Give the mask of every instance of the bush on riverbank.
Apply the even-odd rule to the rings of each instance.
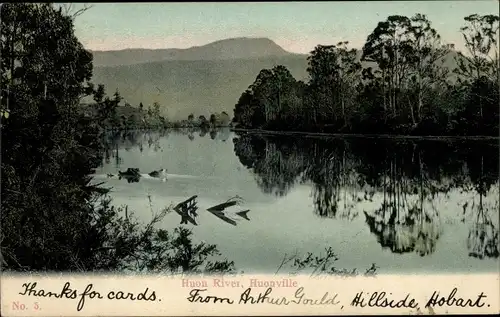
[[[156,271],[232,271],[232,261],[209,262],[208,257],[218,254],[216,245],[194,244],[191,239],[191,232],[184,228],[175,229],[173,234],[154,227],[169,209],[153,219],[151,223],[143,225],[129,216],[128,210],[111,206],[109,199],[103,196],[108,190],[92,183],[92,174],[102,161],[104,151],[100,136],[105,127],[117,125],[119,103],[121,99],[118,92],[111,98],[106,98],[103,86],[94,87],[89,81],[92,75],[92,54],[85,49],[75,36],[72,17],[64,14],[52,4],[11,3],[2,5],[0,21],[1,43],[1,110],[10,114],[1,118],[2,147],[1,176],[1,250],[2,270],[19,271],[112,271],[126,269]],[[82,111],[80,98],[93,94],[96,106]]]

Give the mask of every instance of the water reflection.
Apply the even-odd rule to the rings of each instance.
[[[306,185],[311,188],[310,197],[313,207],[303,212],[309,212],[326,221],[358,221],[368,228],[373,240],[383,248],[397,254],[414,253],[422,257],[435,253],[438,241],[446,230],[456,230],[448,225],[459,222],[467,224],[469,232],[466,241],[456,241],[467,246],[467,255],[479,259],[498,258],[499,178],[498,141],[436,141],[412,139],[391,140],[368,138],[343,139],[288,136],[268,136],[243,134],[233,139],[234,152],[242,166],[248,169],[262,192],[278,199],[287,196],[297,185]],[[155,152],[163,151],[159,141],[170,138],[168,132],[143,132],[139,131],[109,136],[105,143],[109,165],[112,159],[120,167],[120,150],[128,151],[135,146],[142,150],[146,146]],[[239,221],[249,221],[248,210],[239,210],[228,214],[224,207],[227,202],[205,209],[222,222],[234,226]],[[185,134],[187,143],[199,138],[212,139],[216,142],[226,142],[231,134],[229,129],[206,131],[184,130],[171,132]],[[181,224],[198,225],[198,207],[195,203],[191,209],[178,208],[177,214],[181,217]]]
[[[176,205],[173,209],[181,216],[181,220],[180,224],[186,224],[190,223],[196,226],[198,225],[196,221],[198,207],[197,202],[197,195],[195,195]],[[231,213],[227,209],[234,206],[239,205],[243,202],[242,198],[238,196],[233,197],[222,203],[208,208],[206,210],[224,222],[232,225],[237,227],[237,222],[232,216],[231,218]],[[233,213],[238,216],[245,220],[250,221],[248,215],[249,209],[238,211]]]
[[[484,200],[494,180],[485,170],[484,157],[481,157],[479,172],[474,179],[476,180],[473,184],[475,194],[470,203],[466,202],[463,206],[463,212],[464,216],[470,215],[472,219],[467,243],[467,247],[469,251],[469,256],[475,257],[481,259],[485,257],[496,258],[499,256],[499,231],[497,227],[494,223],[492,217],[498,218],[499,203],[498,200],[492,202]]]
[[[231,198],[225,202],[209,208],[206,210],[208,211],[223,221],[236,227],[237,223],[234,219],[229,217],[224,211],[228,208],[237,205],[239,205],[242,201],[241,197],[238,196]],[[244,219],[250,221],[247,214],[250,210],[249,209],[240,211],[234,213]]]
[[[155,152],[163,151],[160,144],[160,140],[168,137],[170,133],[182,134],[187,136],[188,140],[192,141],[195,140],[195,134],[198,133],[198,137],[203,138],[209,133],[211,139],[223,142],[226,142],[230,137],[231,132],[229,128],[214,128],[209,130],[203,129],[190,128],[188,129],[164,130],[159,131],[137,130],[117,131],[109,133],[103,136],[104,158],[105,164],[110,164],[113,158],[115,168],[119,168],[123,161],[120,155],[120,150],[124,149],[128,152],[133,148],[138,147],[141,153],[143,152],[145,146]]]
[[[181,220],[180,224],[186,224],[190,223],[196,226],[198,225],[195,220],[198,215],[197,212],[198,208],[196,199],[198,195],[195,195],[180,203],[175,206],[174,208],[175,212],[181,216]]]
[[[124,179],[129,183],[138,183],[142,177],[147,177],[150,179],[157,179],[163,182],[167,181],[167,170],[162,168],[153,171],[147,174],[142,174],[139,168],[134,167],[130,168],[130,167],[125,171],[118,171],[117,176],[111,173],[107,173],[106,176],[108,178],[113,178],[117,177],[119,180]]]
[[[469,223],[471,229],[467,243],[470,255],[481,259],[485,257],[498,258],[498,224],[493,219],[498,219],[498,141],[425,141],[366,139],[327,139],[304,137],[274,137],[243,134],[233,140],[236,154],[242,164],[253,172],[257,183],[264,193],[280,196],[284,196],[298,183],[312,183],[312,195],[314,206],[314,213],[321,217],[352,221],[362,210],[366,224],[381,246],[395,253],[415,252],[421,256],[432,254],[443,231],[442,218],[435,204],[438,199],[446,200],[452,191],[460,191],[463,197],[467,197],[462,206],[450,206],[454,219]],[[374,196],[378,196],[379,206],[374,206]],[[466,220],[471,213],[477,216]]]
[[[382,183],[383,200],[380,208],[374,210],[371,214],[365,211],[366,222],[371,232],[375,234],[382,247],[388,248],[395,253],[417,252],[421,257],[433,253],[442,230],[438,212],[434,206],[425,203],[432,202],[432,198],[428,198],[432,191],[428,176],[423,169],[423,164],[420,152],[416,154],[417,160],[411,163],[416,166],[417,171],[413,180],[403,176],[402,170],[403,166],[394,155],[388,158],[388,165]]]

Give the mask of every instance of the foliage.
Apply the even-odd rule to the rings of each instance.
[[[296,82],[284,66],[277,66],[272,69],[263,69],[252,84],[241,96],[234,108],[234,123],[242,128],[253,129],[286,130],[310,132],[385,134],[444,135],[498,135],[498,113],[500,70],[497,42],[499,17],[492,15],[472,15],[464,18],[466,25],[461,29],[468,54],[456,53],[453,45],[443,44],[440,36],[424,14],[416,14],[411,17],[393,15],[380,22],[368,37],[361,52],[348,48],[348,42],[341,42],[334,45],[319,45],[309,54],[308,63],[309,82],[305,83]],[[456,54],[457,68],[452,70],[445,62]]]
[[[0,21],[1,42],[0,53],[2,126],[1,199],[2,204],[0,241],[3,269],[18,271],[106,271],[127,269],[157,271],[192,271],[207,270],[231,271],[233,262],[209,262],[207,258],[218,254],[215,245],[193,244],[188,229],[178,228],[171,234],[153,227],[170,209],[166,209],[145,226],[129,217],[127,208],[122,209],[111,206],[109,199],[103,196],[109,190],[92,182],[92,175],[103,159],[104,149],[101,140],[102,130],[126,122],[127,118],[120,115],[121,105],[122,98],[117,90],[112,98],[106,97],[105,87],[99,84],[96,89],[89,81],[92,75],[92,54],[85,50],[74,34],[73,17],[66,15],[51,4],[8,3],[2,5]],[[79,102],[83,96],[92,96],[95,103],[84,108]],[[151,117],[161,121],[157,104],[151,109]]]
[[[244,124],[243,126],[253,127],[252,123],[257,124],[257,127],[266,127],[282,120],[286,120],[288,116],[294,116],[298,115],[296,110],[300,110],[300,99],[298,96],[300,84],[294,78],[286,67],[279,65],[271,69],[265,69],[260,72],[251,86],[244,92],[235,108],[233,121]],[[245,119],[250,121],[244,121]]]
[[[373,263],[370,268],[366,269],[364,273],[360,273],[357,268],[348,269],[344,268],[338,268],[335,264],[339,259],[331,247],[325,248],[325,254],[314,254],[311,252],[307,252],[307,254],[301,257],[297,254],[289,255],[285,254],[283,259],[276,273],[280,271],[283,266],[291,262],[292,262],[292,275],[301,274],[306,274],[309,270],[310,276],[329,275],[333,275],[345,277],[353,277],[361,275],[368,276],[376,276],[377,266]]]
[[[493,80],[498,79],[498,43],[499,17],[494,15],[488,15],[482,16],[475,14],[463,18],[467,24],[460,29],[465,43],[465,47],[469,56],[467,57],[461,54],[457,60],[459,66],[456,71],[467,81],[472,82],[480,80],[484,76]]]
[[[165,208],[159,213],[154,215],[150,223],[144,226],[140,226],[126,206],[118,208],[112,205],[109,197],[104,197],[100,205],[95,211],[95,221],[88,230],[89,243],[95,242],[99,245],[91,245],[93,261],[87,265],[87,269],[110,271],[111,268],[120,271],[128,270],[137,272],[176,273],[229,273],[234,271],[234,263],[226,260],[212,262],[207,258],[220,255],[215,245],[208,245],[204,242],[197,244],[192,243],[192,232],[186,228],[180,227],[176,228],[172,234],[162,229],[155,229],[155,225],[161,221],[167,213],[172,211],[171,207]],[[104,240],[106,244],[98,244]]]
[[[309,92],[312,96],[310,105],[314,112],[313,120],[315,123],[326,124],[332,117],[334,122],[339,122],[345,119],[347,114],[353,105],[353,100],[345,97],[353,93],[356,83],[359,79],[361,65],[356,59],[356,49],[347,50],[348,41],[340,42],[336,45],[325,46],[319,45],[312,51],[308,59],[309,65],[307,70],[310,75]],[[345,126],[349,123],[345,121],[341,124]]]

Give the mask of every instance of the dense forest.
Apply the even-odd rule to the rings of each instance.
[[[75,36],[73,22],[80,12],[69,12],[53,4],[12,3],[1,6],[1,135],[1,259],[2,270],[19,271],[121,271],[126,270],[156,272],[230,272],[234,270],[233,262],[215,258],[219,253],[215,245],[192,242],[190,230],[180,227],[170,232],[154,227],[172,209],[168,206],[155,215],[149,224],[140,224],[127,207],[119,208],[113,206],[107,193],[109,189],[92,182],[92,175],[101,162],[105,153],[102,138],[107,126],[116,124],[116,109],[121,97],[118,93],[111,97],[105,96],[105,87],[89,83],[92,76],[92,54],[86,50]],[[95,103],[90,109],[81,105],[83,96],[93,96]],[[155,116],[154,107],[150,115]]]
[[[286,67],[279,65],[269,69],[263,69],[235,105],[233,121],[239,128],[269,130],[336,133],[434,135],[479,135],[498,136],[500,71],[498,49],[499,16],[493,15],[471,15],[464,18],[464,26],[459,30],[465,43],[466,52],[457,52],[453,45],[444,43],[425,15],[417,14],[411,17],[394,15],[379,23],[368,37],[361,51],[349,49],[347,41],[332,45],[317,45],[308,58],[309,82],[296,81]]]

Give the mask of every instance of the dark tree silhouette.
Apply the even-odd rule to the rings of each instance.
[[[110,190],[92,183],[92,175],[103,159],[110,160],[113,155],[119,165],[118,146],[102,141],[109,136],[102,132],[106,125],[116,126],[122,117],[116,113],[121,97],[117,91],[112,99],[105,96],[105,87],[99,84],[96,90],[89,82],[92,74],[92,54],[83,47],[74,34],[73,16],[66,15],[52,4],[9,3],[2,4],[0,20],[1,44],[0,81],[2,120],[1,202],[2,206],[0,231],[2,270],[25,271],[111,271],[135,270],[157,272],[177,272],[180,268],[185,271],[227,272],[233,270],[233,263],[225,260],[212,262],[207,258],[219,254],[215,245],[195,244],[190,240],[191,232],[182,228],[175,230],[173,236],[164,230],[159,230],[154,227],[171,209],[166,208],[145,226],[133,219],[127,208],[115,208],[105,194]],[[80,103],[81,99],[92,94],[95,104],[90,110]],[[7,108],[9,116],[4,115]]]
[[[479,135],[498,136],[500,67],[497,42],[499,17],[492,15],[472,15],[464,18],[466,25],[460,29],[466,44],[467,55],[455,51],[452,44],[443,44],[439,34],[425,15],[418,13],[411,17],[393,15],[378,23],[367,39],[361,52],[348,48],[348,41],[330,45],[319,45],[309,54],[308,63],[309,82],[305,83],[297,82],[283,65],[261,70],[254,82],[240,97],[234,109],[234,125],[241,128],[309,132],[387,134],[436,135]]]

